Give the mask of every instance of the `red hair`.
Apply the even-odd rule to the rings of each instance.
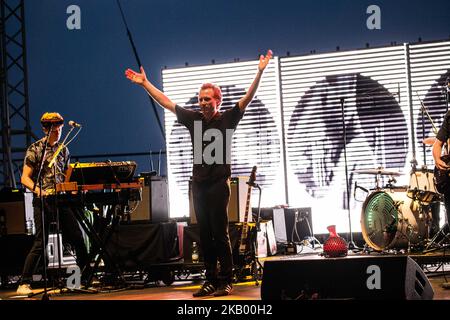
[[[220,106],[222,102],[222,93],[220,87],[212,83],[205,83],[201,86],[200,91],[208,89],[212,89],[214,94],[214,98],[218,101],[218,104],[216,105]]]

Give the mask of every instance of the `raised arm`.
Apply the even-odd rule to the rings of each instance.
[[[176,104],[172,101],[162,92],[151,83],[147,79],[145,71],[143,67],[140,67],[140,73],[134,71],[128,68],[125,72],[125,76],[132,82],[136,84],[141,85],[154,100],[160,105],[164,108],[174,113],[175,113],[175,108]]]
[[[244,111],[246,107],[250,104],[256,92],[260,82],[263,72],[267,66],[272,56],[272,51],[268,49],[266,56],[262,55],[261,54],[258,67],[258,71],[251,85],[244,96],[239,100],[238,104],[241,111]]]

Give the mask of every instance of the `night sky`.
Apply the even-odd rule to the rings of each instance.
[[[411,1],[401,0],[392,1],[318,0],[314,1],[218,0],[210,1],[182,0],[121,0],[122,6],[139,55],[149,78],[161,89],[161,69],[181,67],[187,62],[190,66],[210,64],[213,59],[218,63],[231,62],[238,58],[242,61],[255,59],[269,48],[278,56],[309,54],[311,50],[321,53],[335,51],[337,46],[342,50],[364,48],[367,42],[371,47],[389,45],[393,40],[397,43],[436,40],[450,39],[450,0]],[[116,0],[26,0],[25,5],[31,123],[33,132],[41,136],[39,117],[44,111],[58,111],[68,120],[74,120],[84,125],[83,129],[70,147],[73,155],[158,151],[165,148],[149,99],[143,89],[130,83],[123,75],[127,67],[138,69]],[[368,5],[378,5],[381,10],[381,30],[369,30],[366,25]],[[70,5],[77,5],[81,10],[81,30],[68,30],[66,20],[72,15],[65,12]],[[136,159],[139,163],[139,171],[149,170],[147,159]],[[158,107],[159,115],[163,121],[163,110]]]

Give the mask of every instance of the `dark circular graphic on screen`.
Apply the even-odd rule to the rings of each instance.
[[[447,98],[446,91],[448,87],[448,82],[450,79],[450,70],[439,77],[428,90],[422,101],[435,126],[435,129],[438,130],[442,124],[447,108],[446,100]],[[424,138],[435,137],[435,133],[431,122],[426,113],[419,110],[416,117],[415,124],[415,143],[417,152],[416,157],[419,165],[425,164],[425,159],[427,165],[435,164],[432,155],[432,147],[429,143],[425,144],[423,142]],[[413,91],[413,100],[418,100],[417,93]],[[419,100],[417,103],[420,104]]]
[[[408,147],[408,137],[407,122],[399,104],[389,91],[375,80],[357,73],[352,74],[331,75],[313,85],[300,99],[293,112],[287,129],[287,143],[288,159],[299,182],[305,186],[307,193],[316,198],[321,198],[330,192],[329,188],[338,172],[342,173],[345,167],[342,162],[344,149],[342,103],[344,108],[347,148],[347,164],[349,172],[353,170],[372,167],[374,162],[377,166],[388,168],[404,168]],[[368,155],[361,152],[372,153],[371,163],[364,159]],[[353,176],[349,176],[349,185],[352,185]],[[345,191],[345,178],[341,185]]]

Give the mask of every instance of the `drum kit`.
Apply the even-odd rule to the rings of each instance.
[[[433,171],[425,168],[410,171],[409,186],[396,186],[391,183],[396,181],[394,177],[402,176],[402,173],[382,168],[355,170],[352,173],[374,175],[376,185],[367,196],[363,203],[361,215],[361,225],[363,237],[368,246],[377,251],[404,249],[408,251],[415,248],[419,250],[425,248],[429,240],[429,230],[432,218],[432,209],[442,201],[442,196],[436,191]],[[381,176],[390,176],[389,183],[383,187],[379,186]]]
[[[394,177],[403,175],[402,173],[381,168],[371,169],[354,170],[353,173],[375,175],[375,188],[370,191],[356,185],[355,190],[359,188],[368,193],[363,203],[361,215],[361,225],[363,237],[369,247],[378,251],[406,249],[408,253],[412,249],[426,253],[432,247],[439,249],[443,240],[437,242],[437,237],[445,228],[441,228],[430,240],[430,228],[437,225],[437,213],[444,198],[436,188],[436,182],[439,182],[439,176],[435,176],[433,170],[426,169],[426,146],[434,146],[438,132],[426,107],[416,90],[417,97],[422,107],[422,137],[423,157],[425,166],[418,170],[416,168],[417,163],[414,149],[412,155],[412,169],[410,173],[408,186],[397,187],[392,184],[397,182]],[[434,136],[425,137],[425,114],[432,125]],[[445,86],[447,111],[449,110],[450,92],[448,81]],[[390,176],[388,184],[383,187],[380,186],[380,180],[382,176]],[[449,150],[450,144],[447,140],[447,153],[450,154]],[[450,240],[450,235],[446,234],[443,239]]]

